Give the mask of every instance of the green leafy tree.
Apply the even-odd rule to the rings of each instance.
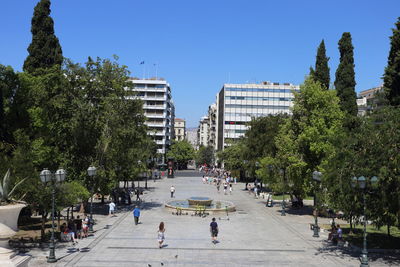
[[[339,41],[340,62],[338,67],[336,71],[336,76],[334,84],[338,96],[340,100],[340,105],[342,110],[349,116],[357,116],[358,111],[357,107],[356,98],[355,87],[356,83],[355,79],[354,62],[354,58],[352,40],[350,32],[344,32],[341,39]]]
[[[5,142],[9,144],[13,143],[12,137],[12,133],[21,123],[21,116],[18,116],[20,112],[21,106],[19,102],[19,94],[17,95],[19,84],[18,74],[9,66],[5,66],[0,64],[0,142]]]
[[[241,171],[244,167],[244,162],[243,153],[246,148],[244,144],[243,139],[237,141],[232,143],[227,147],[224,150],[217,152],[217,157],[219,161],[224,162],[224,168],[231,171],[236,173]]]
[[[199,150],[197,152],[196,159],[196,163],[199,165],[208,164],[206,165],[211,166],[214,164],[215,160],[214,155],[214,151],[213,147],[209,146],[200,146]]]
[[[259,164],[260,159],[267,156],[275,157],[277,152],[277,148],[275,142],[275,138],[278,134],[280,128],[284,121],[288,118],[288,114],[278,114],[274,115],[269,115],[264,117],[260,117],[252,120],[248,123],[249,128],[246,132],[242,142],[243,143],[242,158],[248,162],[244,165],[251,177],[254,177],[256,169]]]
[[[169,151],[167,153],[167,157],[170,158],[174,158],[175,162],[179,165],[178,166],[179,169],[186,168],[188,161],[194,159],[195,154],[194,150],[192,146],[188,141],[184,140],[180,141],[177,141],[172,144]]]
[[[56,65],[60,68],[63,60],[62,51],[58,38],[54,35],[54,24],[53,20],[50,16],[50,0],[42,0],[35,6],[33,15],[31,28],[32,36],[32,41],[28,48],[29,54],[24,63],[23,70],[29,73],[34,73],[40,69],[46,69]]]
[[[292,188],[299,196],[303,196],[312,189],[311,174],[313,171],[322,169],[322,164],[327,160],[329,156],[335,154],[335,147],[334,143],[337,137],[342,135],[343,112],[340,110],[339,101],[335,91],[323,89],[320,83],[308,78],[300,87],[300,91],[295,96],[293,110],[293,114],[282,127],[275,141],[278,148],[277,155],[273,161],[267,158],[264,162],[263,168],[272,163],[274,169],[284,171],[285,185],[293,184]],[[265,174],[269,171],[265,169]]]
[[[388,58],[388,64],[385,69],[385,73],[383,78],[384,80],[384,88],[386,96],[389,101],[390,105],[396,106],[400,105],[400,17],[396,24],[396,28],[392,30],[394,34],[390,37],[391,41],[391,47]]]
[[[318,48],[317,53],[315,67],[315,71],[312,67],[310,71],[310,76],[315,80],[320,82],[322,87],[326,89],[329,89],[330,81],[330,70],[328,64],[329,59],[326,55],[326,50],[324,40],[322,40]]]

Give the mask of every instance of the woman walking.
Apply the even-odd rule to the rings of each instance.
[[[158,233],[158,238],[159,248],[161,249],[163,247],[163,243],[165,238],[164,234],[165,232],[164,222],[161,222],[159,226]]]

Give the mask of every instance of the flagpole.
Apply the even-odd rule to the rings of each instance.
[[[143,61],[143,81],[145,78],[145,64]]]
[[[156,72],[156,76],[155,74],[156,77],[156,81],[158,78],[158,63],[155,63]]]

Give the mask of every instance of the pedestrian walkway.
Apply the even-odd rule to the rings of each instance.
[[[95,237],[86,239],[84,244],[78,243],[79,247],[85,246],[84,251],[68,253],[64,250],[57,249],[57,257],[62,257],[55,266],[217,266],[358,266],[359,262],[356,256],[343,253],[339,250],[327,247],[325,243],[326,237],[313,238],[309,226],[310,221],[306,221],[304,216],[292,215],[280,217],[277,207],[266,208],[262,201],[252,197],[244,190],[244,184],[240,183],[234,185],[233,194],[218,193],[214,185],[203,184],[199,172],[179,172],[177,178],[159,180],[155,183],[148,183],[155,189],[146,193],[141,211],[140,224],[135,226],[132,212],[119,213],[117,217],[109,218],[97,226],[98,231]],[[237,211],[229,214],[229,221],[225,214],[215,215],[219,228],[218,244],[212,244],[209,229],[209,225],[213,216],[211,215],[204,218],[187,215],[176,216],[164,207],[164,203],[171,200],[170,191],[171,184],[176,188],[174,200],[185,199],[195,196],[209,197],[215,200],[227,200],[232,202],[236,205]],[[165,245],[163,249],[158,248],[157,235],[158,225],[162,220],[165,224]],[[45,263],[44,255],[49,253],[43,252],[42,258],[31,261],[30,266],[35,266],[39,263]]]

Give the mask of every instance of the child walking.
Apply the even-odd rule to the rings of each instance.
[[[163,243],[165,238],[164,234],[165,232],[164,222],[161,222],[159,226],[158,233],[158,238],[159,248],[161,249],[163,247]]]

